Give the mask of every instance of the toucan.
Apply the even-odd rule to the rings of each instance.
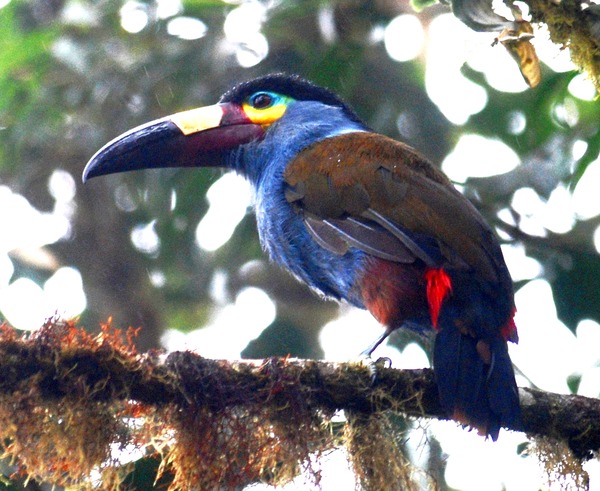
[[[260,241],[269,257],[321,295],[368,310],[385,328],[381,337],[370,347],[369,354],[394,330],[403,327],[422,333],[434,333],[433,366],[441,404],[448,416],[496,441],[501,427],[520,428],[522,424],[517,385],[508,351],[508,341],[517,342],[513,285],[495,234],[477,210],[441,171],[408,145],[372,131],[346,102],[331,91],[294,75],[271,74],[241,83],[226,92],[217,104],[181,112],[134,128],[106,144],[91,158],[83,173],[83,180],[111,173],[164,167],[218,167],[235,170],[251,183],[255,192],[254,204]]]

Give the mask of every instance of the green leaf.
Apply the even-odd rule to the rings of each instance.
[[[411,5],[413,9],[417,12],[419,12],[426,8],[436,4],[439,2],[436,0],[411,0]]]

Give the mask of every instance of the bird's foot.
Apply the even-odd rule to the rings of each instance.
[[[381,368],[391,368],[392,364],[392,360],[388,357],[381,357],[375,360],[369,355],[363,352],[361,355],[361,363],[367,366],[370,374],[371,382],[372,387],[375,383],[377,378],[378,372]]]

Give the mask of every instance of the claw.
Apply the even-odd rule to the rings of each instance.
[[[361,358],[361,362],[368,368],[370,375],[371,382],[370,386],[374,386],[377,379],[378,371],[381,368],[391,368],[392,364],[392,360],[388,357],[381,357],[376,360],[374,360],[369,356]]]
[[[371,377],[371,386],[374,386],[377,376],[377,367],[383,362],[387,362],[388,365],[383,367],[386,368],[391,367],[391,359],[384,357],[379,358],[375,361],[371,358],[372,353],[378,348],[381,343],[387,339],[391,332],[386,329],[378,338],[363,351],[361,352],[360,357],[361,361],[368,367]]]

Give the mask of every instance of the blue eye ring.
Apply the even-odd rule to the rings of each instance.
[[[275,103],[277,98],[274,94],[267,92],[262,91],[252,95],[249,99],[249,102],[251,106],[257,109],[266,109],[273,106]]]

